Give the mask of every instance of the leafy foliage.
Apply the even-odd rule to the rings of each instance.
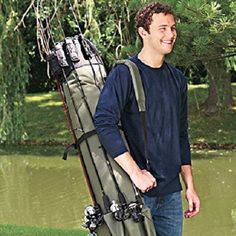
[[[224,59],[230,55],[228,50],[230,44],[235,44],[236,32],[236,25],[234,24],[236,15],[235,12],[231,11],[229,5],[226,4],[225,0],[223,5],[215,1],[200,0],[182,1],[183,0],[177,2],[176,9],[179,18],[178,21],[178,29],[179,35],[175,50],[175,54],[172,58],[173,61],[185,66],[188,66],[199,61],[204,61]]]
[[[20,141],[25,138],[24,125],[25,118],[23,114],[24,106],[25,87],[28,80],[28,73],[29,65],[25,48],[25,45],[19,32],[13,30],[18,20],[18,1],[8,1],[4,3],[4,1],[0,1],[0,9],[1,13],[0,28],[2,33],[0,36],[0,103],[0,142],[13,142]]]
[[[152,0],[123,0],[119,1],[111,0],[76,0],[58,1],[42,0],[34,1],[33,10],[29,12],[25,18],[26,28],[14,31],[15,26],[19,21],[25,10],[32,1],[10,0],[6,1],[0,0],[0,29],[2,33],[0,37],[0,123],[0,142],[21,140],[25,136],[24,132],[23,101],[27,83],[29,79],[28,71],[30,65],[32,78],[30,78],[31,91],[38,91],[52,86],[46,78],[46,65],[40,64],[40,55],[43,59],[45,52],[41,49],[42,55],[37,52],[37,41],[40,46],[40,31],[36,38],[35,19],[39,16],[43,25],[49,28],[53,41],[47,42],[48,46],[55,42],[62,40],[66,36],[70,36],[75,34],[79,31],[77,19],[81,30],[85,36],[93,41],[101,52],[109,70],[117,59],[123,58],[137,53],[140,47],[140,42],[136,34],[134,24],[134,17],[137,11],[143,4]],[[204,81],[210,81],[218,86],[218,90],[225,92],[220,95],[219,99],[226,97],[223,77],[227,77],[227,71],[236,70],[236,3],[229,0],[220,1],[216,0],[165,0],[176,9],[178,37],[174,53],[167,57],[171,63],[185,69],[186,73],[194,79],[200,80],[199,77],[205,76]],[[42,73],[45,74],[43,79]]]
[[[176,10],[178,18],[178,37],[174,52],[171,56],[170,59],[172,63],[183,67],[191,71],[193,67],[200,67],[202,64],[207,72],[207,76],[206,78],[209,84],[209,95],[203,106],[203,108],[207,114],[213,114],[223,108],[231,109],[233,105],[232,88],[230,84],[230,76],[229,71],[235,67],[236,43],[236,26],[235,22],[236,18],[236,14],[233,9],[234,5],[227,0],[222,1],[202,0],[193,0],[187,1],[181,0],[176,2]]]

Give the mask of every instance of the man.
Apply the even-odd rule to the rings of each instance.
[[[182,235],[182,225],[183,217],[181,195],[181,186],[179,176],[180,172],[186,187],[186,198],[188,202],[188,208],[184,214],[186,218],[191,218],[199,212],[200,202],[195,190],[191,168],[190,151],[188,138],[187,111],[187,80],[180,71],[165,62],[165,55],[171,53],[177,36],[175,18],[170,6],[158,3],[151,3],[140,10],[137,14],[135,20],[138,34],[142,41],[142,49],[137,55],[130,58],[138,67],[141,75],[146,101],[146,120],[148,165],[145,155],[145,145],[141,119],[134,93],[131,77],[128,67],[122,64],[116,66],[109,75],[99,100],[95,115],[95,126],[101,141],[107,151],[128,174],[135,185],[143,192],[146,205],[151,209],[157,235],[162,236],[173,236]],[[129,152],[125,145],[117,126],[120,120],[129,146]]]

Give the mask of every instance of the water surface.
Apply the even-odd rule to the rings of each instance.
[[[61,155],[64,147],[56,149],[52,147],[28,147],[27,149],[23,148],[19,148],[9,155],[2,151],[0,158],[0,224],[7,224],[27,225],[48,227],[75,228],[81,227],[83,211],[85,206],[90,203],[90,200],[78,158],[74,155],[69,157],[67,161],[61,160]],[[52,150],[54,150],[55,155]]]
[[[9,150],[0,146],[0,224],[8,224],[27,225],[47,227],[72,228],[80,228],[82,224],[84,207],[91,203],[79,161],[75,155],[71,155],[67,161],[63,161],[60,156],[64,147],[34,147],[19,147]],[[236,152],[216,151],[195,151],[193,154],[193,168],[197,187],[201,200],[201,212],[197,217],[184,222],[184,236],[227,236],[236,235]]]
[[[236,152],[231,151],[195,151],[193,154],[193,168],[197,189],[201,199],[201,211],[198,216],[189,220],[185,220],[184,236],[194,235],[195,236],[231,236],[236,235]]]

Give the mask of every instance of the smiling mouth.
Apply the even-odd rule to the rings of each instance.
[[[172,45],[174,43],[174,39],[172,40],[162,40],[161,42],[163,43]]]

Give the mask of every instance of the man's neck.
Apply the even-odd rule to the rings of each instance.
[[[154,55],[143,49],[142,49],[138,55],[138,59],[142,61],[145,64],[153,68],[160,68],[162,65],[164,61],[165,57],[166,56],[160,55]]]

